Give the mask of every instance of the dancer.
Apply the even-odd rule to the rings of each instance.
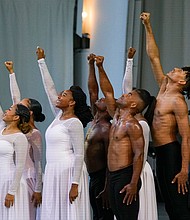
[[[88,59],[89,68],[88,87],[90,99],[91,106],[91,110],[94,116],[94,118],[88,130],[85,141],[86,153],[85,161],[86,161],[87,168],[90,178],[89,190],[90,196],[90,201],[93,211],[93,220],[100,220],[98,219],[106,220],[110,220],[114,219],[113,213],[109,205],[108,190],[107,183],[108,183],[106,175],[107,173],[107,151],[109,140],[109,133],[111,125],[111,118],[107,110],[105,102],[105,98],[98,99],[98,94],[99,90],[95,72],[94,61],[95,63],[95,54],[90,54],[87,59]]]
[[[30,114],[28,109],[24,106],[20,104],[11,106],[4,114],[0,113],[2,117],[0,120],[0,219],[5,220],[29,220],[29,212],[28,195],[27,184],[25,180],[22,176],[26,159],[28,144],[27,140],[24,134],[30,132],[30,127],[28,124],[30,118]]]
[[[135,117],[139,122],[142,127],[143,131],[144,141],[145,139],[144,151],[144,155],[143,166],[142,171],[140,176],[141,178],[142,184],[141,188],[139,192],[139,204],[140,204],[138,216],[138,220],[158,220],[157,205],[155,187],[154,178],[152,170],[147,160],[149,141],[149,137],[150,129],[146,120],[142,114],[143,113],[139,113],[135,115]],[[128,51],[128,55],[125,73],[124,76],[122,86],[123,94],[132,91],[133,77],[132,73],[133,63],[133,58],[136,52],[135,48],[129,48]]]
[[[128,219],[133,220],[137,220],[139,208],[139,197],[138,192],[141,185],[140,176],[143,164],[144,142],[143,132],[140,124],[134,116],[142,111],[150,104],[151,98],[150,94],[146,90],[140,89],[132,90],[129,94],[124,94],[115,101],[113,88],[107,76],[103,67],[103,63],[104,57],[100,56],[96,56],[96,64],[99,71],[100,87],[105,97],[108,111],[111,116],[113,116],[113,120],[110,132],[108,152],[108,159],[109,179],[111,207],[117,219],[120,220]]]
[[[158,181],[164,200],[166,210],[171,220],[190,220],[190,210],[188,207],[188,194],[189,186],[188,182],[189,154],[190,150],[188,143],[190,134],[187,104],[183,95],[184,92],[189,99],[190,95],[190,67],[179,68],[175,68],[165,75],[160,62],[159,50],[156,44],[150,21],[150,13],[143,12],[140,17],[145,28],[146,36],[146,50],[151,63],[152,70],[160,88],[157,98],[157,102],[154,114],[151,130],[153,141],[156,151],[156,165]],[[178,131],[182,139],[181,145],[177,140],[177,135]]]
[[[41,122],[45,120],[45,116],[42,112],[42,108],[40,103],[36,99],[26,98],[21,100],[20,95],[20,91],[16,80],[16,76],[14,72],[13,63],[12,61],[8,61],[4,63],[6,67],[9,72],[11,97],[12,97],[13,104],[20,103],[24,105],[29,108],[30,112],[30,119],[29,123],[32,129],[29,133],[26,134],[27,139],[29,144],[26,163],[24,171],[24,176],[27,181],[28,187],[29,196],[30,220],[36,220],[37,211],[37,207],[40,206],[42,199],[41,190],[42,192],[42,141],[41,132],[36,128],[35,122]]]
[[[88,175],[84,161],[84,134],[83,129],[92,118],[91,112],[89,107],[86,103],[86,96],[80,87],[76,86],[71,86],[70,89],[64,91],[59,94],[55,91],[55,86],[49,73],[45,61],[44,49],[38,48],[36,52],[37,53],[38,61],[44,87],[54,114],[56,116],[54,120],[48,128],[46,132],[46,157],[47,163],[45,169],[41,218],[48,220],[91,220],[88,186]]]

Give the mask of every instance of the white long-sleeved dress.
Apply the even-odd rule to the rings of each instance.
[[[28,145],[26,137],[23,133],[19,132],[12,134],[3,135],[2,133],[5,127],[4,123],[1,119],[0,124],[0,220],[29,220],[29,212],[28,195],[27,184],[25,180],[22,176],[26,159],[27,149]],[[14,205],[9,208],[5,207],[4,203],[7,193],[14,195]]]
[[[33,129],[30,133],[26,134],[26,135],[28,142],[28,146],[27,157],[23,174],[23,176],[26,180],[28,186],[29,200],[30,220],[38,220],[37,213],[37,209],[31,201],[32,196],[34,192],[41,192],[42,190],[42,168],[41,164],[42,160],[42,137],[41,132],[37,129]],[[9,74],[10,82],[10,88],[12,100],[13,104],[17,104],[21,101],[21,97],[19,88],[16,79],[15,73],[11,73],[13,74]],[[38,212],[40,212],[39,209]]]
[[[49,73],[46,65],[44,59],[38,60],[43,82],[53,112],[56,116],[54,120],[47,129],[45,137],[46,139],[46,163],[44,179],[41,220],[91,220],[88,187],[88,176],[85,163],[84,162],[84,136],[82,124],[78,118],[72,118],[65,120],[60,120],[62,112],[55,107],[55,103],[57,99],[57,93],[55,89],[54,84]],[[71,204],[69,200],[69,193],[73,182],[79,185],[79,194],[75,201]]]
[[[147,158],[149,142],[150,130],[149,126],[145,120],[139,120],[139,124],[140,123],[143,130],[143,134],[145,143],[144,148],[144,155],[143,166],[142,170],[141,175],[140,174],[142,184],[141,188],[139,192],[139,199],[140,205],[139,209],[138,220],[158,220],[157,205],[155,187],[154,178],[152,170],[149,163],[147,162]],[[133,63],[133,59],[127,59],[126,67],[122,86],[123,93],[127,93],[131,91],[132,90],[133,78],[132,73]]]

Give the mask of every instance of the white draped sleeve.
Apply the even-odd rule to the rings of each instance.
[[[133,59],[129,59],[128,57],[126,64],[125,72],[122,84],[122,90],[123,94],[126,94],[132,91],[133,85],[132,87],[133,81],[132,73],[133,63]]]
[[[10,82],[10,88],[11,96],[13,104],[16,104],[20,102],[21,98],[21,96],[19,88],[16,80],[16,76],[15,73],[11,73],[13,74],[9,74]]]
[[[14,144],[15,158],[15,171],[13,180],[11,185],[10,186],[8,193],[12,195],[14,195],[16,192],[19,186],[21,177],[22,177],[23,172],[26,160],[27,151],[28,147],[28,142],[24,134],[20,133],[21,134],[16,135],[16,137],[13,144]]]
[[[42,79],[42,80],[44,87],[46,93],[54,116],[58,115],[56,114],[60,111],[57,107],[56,109],[56,103],[57,97],[58,95],[56,90],[55,87],[53,80],[50,74],[44,59],[43,58],[38,60],[38,64],[39,66]]]
[[[72,120],[71,124],[69,126],[68,131],[69,129],[70,138],[72,145],[75,157],[74,168],[73,180],[72,183],[74,183],[78,184],[80,180],[82,170],[84,159],[84,135],[82,123],[77,119],[78,120]]]
[[[35,179],[36,179],[34,191],[37,192],[41,192],[42,188],[42,163],[41,165],[42,157],[42,137],[40,131],[36,129],[34,129],[31,136],[28,139],[28,141],[30,145],[32,148],[33,157],[34,161],[35,173]]]

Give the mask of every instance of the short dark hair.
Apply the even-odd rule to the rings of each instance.
[[[181,69],[186,72],[186,79],[185,77],[186,83],[183,88],[183,94],[187,96],[186,97],[188,100],[190,97],[190,67],[187,66],[183,67]]]
[[[74,108],[75,114],[79,119],[82,123],[84,128],[93,118],[93,115],[92,115],[90,107],[87,105],[86,100],[86,95],[83,91],[79,86],[72,86],[71,85],[70,90],[72,93],[73,98],[75,102],[75,106]]]

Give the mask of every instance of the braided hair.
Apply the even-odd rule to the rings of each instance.
[[[93,118],[93,115],[92,115],[90,107],[87,105],[86,100],[86,95],[83,91],[79,86],[72,86],[71,85],[70,90],[72,93],[73,98],[75,102],[75,106],[74,108],[75,114],[79,119],[82,123],[84,128]]]

